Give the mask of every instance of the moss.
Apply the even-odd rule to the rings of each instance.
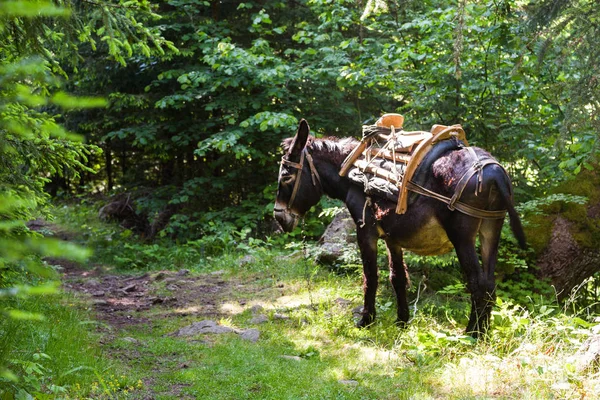
[[[595,171],[584,171],[571,180],[562,183],[552,190],[549,194],[567,194],[588,197],[588,204],[579,204],[567,202],[556,202],[542,207],[543,214],[531,216],[527,220],[528,224],[525,228],[529,245],[539,254],[547,246],[552,234],[552,226],[555,219],[559,215],[571,222],[571,233],[573,237],[582,248],[600,248],[600,217],[589,212],[590,208],[596,206],[600,203],[600,175]]]
[[[537,254],[544,250],[551,238],[552,232],[552,228],[556,215],[533,215],[527,219],[527,225],[524,227],[528,244],[532,247]]]
[[[558,185],[551,193],[562,193],[588,197],[590,204],[597,204],[600,200],[600,177],[596,171],[596,170],[591,171],[585,170],[575,177],[574,179],[566,181]]]

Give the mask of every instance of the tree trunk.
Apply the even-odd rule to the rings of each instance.
[[[576,241],[571,232],[574,230],[574,223],[559,215],[555,220],[552,229],[552,235],[547,247],[538,259],[537,264],[539,268],[540,275],[545,278],[548,278],[555,287],[559,298],[564,298],[568,296],[575,287],[600,270],[600,249],[588,249],[583,247]]]
[[[536,252],[540,277],[549,279],[555,288],[560,299],[570,296],[572,290],[588,278],[600,271],[600,175],[593,171],[584,171],[577,175],[574,179],[564,182],[552,191],[555,194],[561,194],[583,196],[589,199],[585,205],[570,201],[559,201],[542,207],[543,215],[535,215],[528,218],[529,226],[525,227],[528,241]]]
[[[110,140],[107,140],[105,148],[105,159],[107,179],[107,192],[108,192],[112,191],[113,187],[113,183],[112,160],[112,153],[110,144]]]

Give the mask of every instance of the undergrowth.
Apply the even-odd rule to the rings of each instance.
[[[203,398],[265,398],[422,399],[445,398],[597,398],[600,394],[600,380],[596,362],[583,363],[583,343],[597,334],[596,317],[590,308],[578,308],[575,293],[567,302],[558,303],[554,294],[536,289],[531,275],[518,286],[508,284],[500,289],[488,335],[477,342],[464,334],[469,312],[469,298],[459,278],[454,257],[434,259],[407,256],[408,263],[414,266],[409,294],[411,321],[405,330],[394,325],[396,306],[385,269],[380,270],[380,287],[377,299],[377,321],[368,329],[355,328],[356,312],[362,302],[360,262],[350,254],[346,264],[331,269],[316,265],[310,258],[312,248],[299,241],[285,245],[282,239],[241,237],[216,252],[207,245],[209,239],[184,243],[146,242],[116,225],[98,222],[90,206],[65,208],[57,220],[95,251],[93,262],[116,267],[123,272],[132,273],[187,269],[193,274],[219,274],[249,287],[242,297],[233,291],[219,323],[239,330],[253,326],[250,305],[260,305],[268,321],[258,327],[261,333],[258,343],[249,343],[232,336],[203,336],[192,339],[174,338],[170,333],[201,318],[185,314],[176,318],[157,318],[152,309],[143,315],[153,323],[121,330],[101,348],[94,344],[99,335],[93,333],[95,325],[67,294],[39,303],[44,322],[1,321],[0,326],[12,355],[10,368],[26,378],[9,384],[16,389],[47,396],[107,398],[123,398],[147,394],[159,398],[188,397]],[[121,364],[116,359],[129,360],[126,375],[120,375]],[[436,271],[447,274],[435,284]],[[17,329],[28,333],[23,336],[12,335]],[[133,347],[124,337],[141,343]]]
[[[119,369],[111,360],[105,357],[98,343],[100,336],[94,332],[98,324],[86,310],[82,309],[81,299],[72,294],[63,292],[58,294],[17,298],[1,302],[4,309],[18,309],[37,316],[36,318],[4,318],[0,320],[0,358],[7,369],[7,374],[0,378],[0,397],[4,399],[35,399],[100,397],[111,398],[116,391],[108,384],[101,384]],[[125,376],[120,381],[126,381]]]

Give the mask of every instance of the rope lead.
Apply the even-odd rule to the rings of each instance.
[[[364,204],[362,218],[362,222],[360,226],[360,228],[363,228],[366,224],[365,220],[366,218],[366,210],[368,206],[371,206],[371,199],[368,195]]]

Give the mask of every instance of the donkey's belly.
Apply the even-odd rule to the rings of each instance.
[[[447,253],[453,249],[453,245],[448,238],[446,233],[435,217],[431,217],[428,221],[409,238],[401,242],[405,249],[420,255],[439,255]]]

